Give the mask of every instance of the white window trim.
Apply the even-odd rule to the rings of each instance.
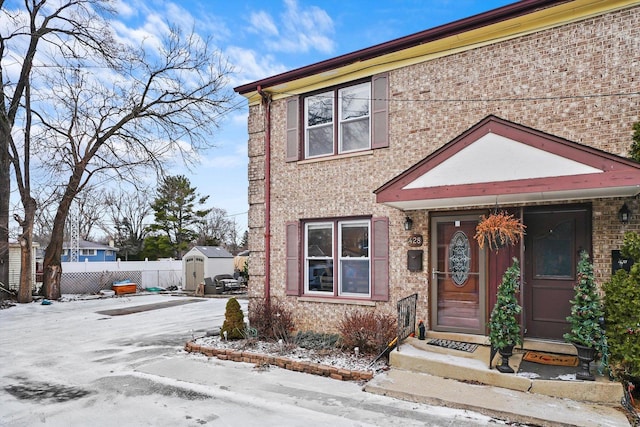
[[[371,233],[372,224],[370,219],[356,219],[350,220],[307,222],[304,227],[304,234],[303,238],[304,244],[303,278],[304,282],[304,294],[308,295],[350,297],[363,298],[371,298],[372,288],[372,276]],[[343,292],[342,267],[343,260],[358,260],[368,262],[368,293]],[[342,233],[343,225],[347,225],[366,226],[368,239],[367,257],[342,257]],[[309,289],[309,260],[325,260],[333,262],[333,279],[334,277],[333,290],[331,293],[324,291]],[[308,242],[309,228],[314,228],[325,227],[331,229],[332,249],[332,256],[320,257],[309,256],[308,251],[309,246]],[[337,233],[337,240],[335,237]]]
[[[327,91],[310,95],[304,98],[303,108],[304,124],[304,159],[313,159],[371,150],[372,144],[372,110],[373,94],[372,96],[373,85],[370,80],[365,82],[357,83],[350,86],[345,86]],[[334,96],[331,125],[332,131],[332,144],[333,148],[331,153],[315,155],[309,155],[309,146],[308,133],[309,129],[315,129],[324,126],[329,126],[329,124],[316,125],[312,126],[308,126],[308,101],[314,97],[325,95],[330,93]],[[353,119],[342,120],[342,99],[339,95],[342,91],[364,85],[368,85],[368,92],[369,112],[368,116],[364,116]],[[364,119],[364,117],[368,117],[368,143],[366,147],[349,150],[342,150],[342,124]],[[336,132],[338,140],[336,144],[335,140]]]
[[[304,98],[304,148],[305,158],[310,159],[335,155],[335,142],[332,137],[335,135],[335,94],[335,90],[319,93]],[[332,96],[334,99],[332,102],[332,113],[331,122],[318,125],[309,126],[308,116],[309,106],[309,100],[315,97],[321,97],[324,96]],[[309,152],[308,134],[310,129],[316,129],[331,126],[332,144],[332,149],[330,153],[314,155],[310,155]]]
[[[338,296],[344,296],[371,297],[371,287],[372,283],[371,276],[371,220],[346,220],[344,221],[338,221],[337,225],[338,231],[338,264],[336,268],[334,265],[334,273],[337,269],[338,275],[337,273],[338,281],[337,283],[338,287]],[[355,259],[368,262],[368,291],[366,294],[362,293],[346,292],[343,291],[342,264],[342,260],[352,260]],[[363,225],[367,227],[368,244],[367,245],[367,257],[342,257],[342,225],[346,224],[351,225]]]
[[[304,237],[304,291],[306,294],[321,295],[326,295],[329,293],[322,291],[314,291],[309,288],[309,275],[308,260],[328,260],[332,262],[334,261],[335,247],[335,241],[334,237],[335,229],[334,222],[309,222],[305,224]],[[308,233],[310,228],[322,228],[331,228],[331,245],[332,253],[330,256],[320,257],[313,257],[308,255]],[[334,288],[335,286],[335,278],[334,280]],[[335,264],[334,266],[334,273],[335,271]],[[330,294],[333,295],[334,291]]]
[[[337,123],[338,129],[338,154],[342,154],[363,151],[370,150],[372,143],[372,132],[371,128],[372,122],[371,116],[372,112],[372,86],[371,82],[364,82],[355,85],[344,87],[338,89],[338,105],[337,109],[338,113],[338,119]],[[356,88],[362,86],[368,86],[368,96],[369,110],[368,115],[350,119],[343,119],[342,116],[343,109],[342,108],[342,101],[343,97],[339,95],[344,91]],[[342,124],[347,123],[354,122],[366,119],[368,120],[368,143],[366,147],[358,148],[350,150],[343,150],[343,145]]]

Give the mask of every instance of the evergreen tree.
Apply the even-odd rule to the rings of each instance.
[[[202,205],[207,201],[208,196],[201,197],[196,193],[196,189],[192,187],[187,177],[179,175],[165,177],[157,190],[157,196],[151,206],[155,213],[155,223],[149,226],[149,230],[157,236],[162,235],[167,237],[173,250],[173,256],[180,260],[182,255],[198,237],[197,226],[210,211],[210,209],[197,209],[197,205]]]
[[[630,151],[630,155],[631,159],[636,160],[634,161],[640,162],[640,121],[634,123],[632,128],[634,132],[632,138],[632,143]]]
[[[230,298],[226,304],[225,317],[220,333],[221,338],[225,336],[225,332],[227,333],[226,338],[232,340],[241,339],[245,338],[245,333],[244,314],[238,301],[234,298]]]
[[[497,291],[497,301],[491,313],[490,318],[489,327],[490,331],[489,336],[492,348],[500,349],[521,344],[520,326],[518,319],[522,309],[518,302],[516,294],[519,290],[520,269],[518,260],[514,257],[512,265],[505,272]]]
[[[571,314],[566,318],[570,325],[570,331],[564,334],[564,338],[569,342],[574,343],[588,347],[599,349],[603,333],[600,322],[603,312],[594,277],[593,266],[589,260],[589,256],[586,251],[581,251],[577,269],[577,281],[574,287],[575,295],[571,302]]]
[[[245,231],[242,236],[242,239],[240,245],[240,249],[245,250],[248,248],[248,231]]]
[[[156,260],[159,258],[170,258],[174,256],[174,250],[172,244],[166,235],[159,235],[157,236],[149,236],[145,238],[141,255],[142,259]]]

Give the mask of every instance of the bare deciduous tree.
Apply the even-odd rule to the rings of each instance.
[[[103,229],[102,225],[103,219],[108,211],[108,206],[105,202],[105,191],[93,186],[88,186],[80,193],[75,198],[74,202],[76,217],[72,219],[78,222],[78,228],[80,240],[81,239],[90,241],[94,239],[92,232],[97,229]]]
[[[234,222],[228,218],[226,210],[214,207],[203,219],[198,228],[198,234],[197,245],[213,245],[215,246],[223,244],[228,247],[233,243],[235,228]]]
[[[29,253],[35,207],[29,184],[31,165],[37,158],[40,167],[47,168],[65,181],[54,219],[51,238],[44,257],[43,293],[48,299],[60,298],[61,256],[64,239],[64,227],[74,198],[97,176],[135,181],[140,170],[151,168],[159,174],[168,160],[178,155],[188,162],[202,149],[212,146],[211,134],[221,116],[229,107],[230,94],[226,89],[226,80],[229,70],[216,51],[195,33],[185,33],[170,26],[162,39],[146,41],[135,49],[117,42],[105,17],[107,2],[100,0],[67,0],[50,5],[46,0],[26,0],[23,11],[2,11],[14,24],[9,33],[0,37],[0,52],[2,56],[2,116],[0,120],[1,151],[7,146],[24,209],[21,240]],[[4,71],[11,58],[22,66],[15,83],[8,79],[11,73]],[[14,141],[12,133],[18,121],[23,132],[23,142]],[[32,66],[37,56],[46,73]],[[7,48],[12,41],[15,47]]]
[[[148,234],[148,228],[144,221],[149,221],[152,214],[151,204],[153,193],[150,188],[144,188],[129,192],[112,190],[106,194],[103,202],[107,211],[108,223],[102,225],[102,230],[108,235],[113,237],[116,245],[119,249],[119,253],[125,260],[134,259],[139,259],[139,255],[142,251],[144,240]]]
[[[94,20],[97,11],[107,12],[105,0],[79,0],[50,4],[45,0],[25,0],[23,10],[13,10],[4,7],[4,1],[0,2],[2,25],[0,37],[0,58],[2,66],[0,80],[0,201],[0,281],[6,281],[5,270],[8,266],[8,235],[9,205],[11,182],[11,167],[13,167],[23,209],[22,215],[15,213],[14,217],[22,229],[18,238],[21,248],[21,275],[18,302],[31,302],[31,259],[32,237],[36,203],[31,194],[31,141],[33,113],[33,91],[37,90],[32,74],[35,65],[44,65],[48,56],[69,57],[71,52],[67,47],[71,41],[79,52],[103,52],[106,58],[115,56],[109,50],[114,44],[104,20]],[[47,52],[43,55],[37,55],[41,50]]]

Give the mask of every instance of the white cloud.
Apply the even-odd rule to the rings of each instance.
[[[113,8],[117,11],[118,15],[123,16],[121,17],[131,18],[137,15],[137,7],[132,7],[131,2],[124,0],[116,0],[113,4]]]
[[[276,62],[275,58],[271,55],[266,54],[262,55],[258,55],[255,51],[234,46],[226,49],[225,53],[230,62],[236,70],[236,74],[232,76],[232,85],[235,86],[260,79],[287,71],[287,67]]]
[[[249,31],[263,35],[278,36],[279,32],[275,22],[271,16],[267,12],[263,11],[259,11],[251,14],[250,19],[251,26],[249,29]]]
[[[332,39],[334,28],[332,19],[324,10],[316,6],[304,7],[299,7],[297,0],[284,0],[285,9],[277,23],[273,19],[267,12],[262,11],[252,14],[250,19],[252,32],[256,32],[265,37],[265,45],[270,51],[292,53],[304,53],[314,50],[324,53],[331,53],[335,46]]]
[[[246,156],[230,155],[223,155],[221,156],[214,156],[208,157],[202,160],[202,167],[210,168],[223,169],[232,169],[240,167],[246,168],[247,161]]]
[[[248,112],[246,109],[241,113],[243,114],[232,114],[230,118],[230,122],[237,126],[241,126],[245,127],[247,123],[248,119]]]

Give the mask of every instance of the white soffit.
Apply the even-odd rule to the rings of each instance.
[[[547,203],[565,201],[583,200],[599,198],[626,197],[634,197],[640,190],[640,186],[637,185],[633,186],[624,186],[601,189],[564,190],[558,191],[523,193],[500,195],[485,195],[461,197],[411,200],[390,202],[385,202],[386,205],[402,210],[436,209],[447,208],[459,208],[488,205],[506,205],[518,203],[538,203],[542,202]]]
[[[566,176],[599,173],[603,173],[602,170],[519,142],[493,133],[488,133],[405,186],[403,189],[411,189],[505,181]]]

